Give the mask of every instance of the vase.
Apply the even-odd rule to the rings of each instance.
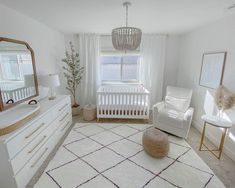
[[[219,120],[220,122],[223,118],[223,116],[224,110],[222,109],[220,109],[218,113]]]

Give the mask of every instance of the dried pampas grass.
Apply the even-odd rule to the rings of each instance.
[[[225,110],[229,109],[233,107],[235,103],[235,94],[231,92],[226,88],[224,86],[220,85],[216,90],[214,98],[215,102],[215,103],[217,106],[219,110]]]

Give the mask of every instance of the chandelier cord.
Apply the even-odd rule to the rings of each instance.
[[[128,4],[126,4],[126,27],[128,27]]]

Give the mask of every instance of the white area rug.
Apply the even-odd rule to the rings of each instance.
[[[142,142],[142,135],[143,131],[152,125],[146,124],[113,124],[107,123],[103,124],[95,123],[77,123],[72,130],[34,187],[37,188],[56,188],[60,187],[65,188],[111,188],[115,187],[126,188],[167,188],[180,187],[201,188],[205,187],[210,188],[224,188],[223,184],[214,174],[210,169],[184,140],[173,136],[169,136],[170,144],[170,150],[168,156],[162,159],[156,159],[149,156],[143,151]]]

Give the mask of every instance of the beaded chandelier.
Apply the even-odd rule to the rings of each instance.
[[[139,46],[141,41],[142,31],[138,28],[132,27],[128,27],[128,6],[132,5],[131,4],[130,2],[125,2],[124,1],[123,6],[126,7],[126,26],[124,27],[119,27],[112,30],[112,40],[113,46],[116,50],[125,51],[129,50],[130,51],[136,50]]]

